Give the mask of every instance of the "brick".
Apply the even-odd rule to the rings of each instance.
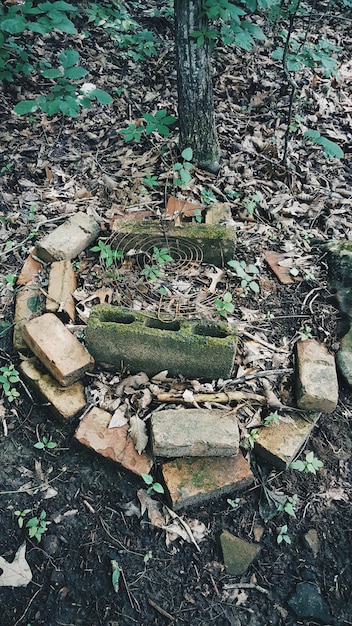
[[[43,305],[43,299],[42,294],[35,282],[30,282],[20,288],[16,294],[14,320],[13,345],[16,350],[23,350],[27,349],[27,345],[23,337],[23,329],[26,322],[38,316],[42,313]]]
[[[239,447],[239,431],[236,417],[230,412],[219,410],[197,409],[168,409],[153,412],[150,419],[151,439],[154,456],[171,457],[193,456],[191,457],[204,456],[210,457],[215,456],[235,457],[238,453]]]
[[[49,403],[48,409],[54,417],[60,420],[66,420],[73,417],[85,408],[86,402],[84,386],[79,381],[68,387],[63,387],[51,376],[46,372],[40,362],[35,357],[24,361],[19,366],[20,372],[25,380],[32,388],[37,396],[42,402]]]
[[[296,387],[297,403],[298,407],[304,410],[311,411],[321,411],[327,413],[331,413],[336,408],[338,400],[338,382],[335,364],[334,356],[329,353],[325,345],[320,343],[315,340],[298,341],[296,345],[297,357],[296,369],[297,381]]]
[[[151,318],[131,309],[106,305],[99,305],[92,308],[86,330],[86,340],[88,349],[98,363],[110,365],[120,369],[122,363],[132,372],[143,371],[152,376],[163,370],[168,370],[170,376],[184,375],[189,378],[204,378],[209,379],[228,378],[232,372],[237,346],[237,331],[235,327],[230,328],[227,322],[212,322],[208,320],[191,320],[179,319],[171,322]]]
[[[34,248],[26,259],[23,265],[20,273],[17,280],[16,285],[19,286],[25,285],[31,282],[36,282],[43,268],[42,264],[38,261],[34,259],[32,255],[34,250]]]
[[[74,323],[75,317],[75,304],[72,294],[75,290],[77,285],[76,277],[70,260],[63,260],[61,261],[53,262],[50,269],[48,289],[48,296],[46,302],[46,312],[57,313],[61,320],[67,323],[70,319]]]
[[[183,199],[177,198],[173,196],[169,196],[167,203],[166,210],[166,214],[170,216],[176,217],[180,217],[181,221],[185,218],[194,218],[196,210],[202,212],[203,208],[201,205],[189,202]]]
[[[119,464],[138,475],[149,473],[153,463],[152,459],[145,453],[139,455],[136,450],[132,439],[128,433],[128,425],[112,428],[108,428],[112,415],[105,411],[94,406],[89,412],[84,415],[74,435],[75,439],[85,446],[102,456],[110,460]]]
[[[254,545],[232,534],[229,531],[225,530],[220,534],[220,541],[225,565],[227,569],[227,573],[233,576],[239,576],[245,573],[249,566],[255,558],[260,550],[259,546]]]
[[[92,358],[85,348],[77,339],[53,313],[46,313],[45,314],[26,323],[23,328],[23,336],[28,346],[43,364],[49,372],[61,385],[66,386],[70,385],[82,378],[85,373],[93,368],[94,362]]]
[[[95,241],[99,234],[100,230],[99,224],[91,217],[82,212],[78,212],[60,226],[44,237],[41,241],[36,244],[36,252],[38,257],[46,262],[65,259],[70,260],[74,258],[81,252]]]
[[[280,421],[279,425],[273,423],[266,427],[260,429],[259,435],[255,442],[255,452],[271,464],[280,469],[286,469],[303,446],[317,422],[319,418],[319,413],[307,413],[303,416],[296,417],[281,415],[290,421]]]
[[[254,479],[250,467],[240,451],[236,457],[227,457],[181,458],[162,464],[162,471],[163,478],[168,491],[173,508],[177,510],[190,506],[197,506],[215,498],[230,495],[237,490],[245,488],[252,484]]]

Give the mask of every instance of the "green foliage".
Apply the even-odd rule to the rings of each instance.
[[[269,414],[264,420],[264,424],[265,426],[269,426],[270,424],[274,424],[279,425],[280,423],[280,417],[276,410],[275,412]]]
[[[119,564],[116,560],[111,560],[112,572],[112,584],[115,592],[117,593],[119,589],[119,580],[121,572],[122,571]]]
[[[24,528],[23,527],[25,517],[31,512],[31,509],[25,509],[21,511],[19,510],[14,511],[14,514],[17,518],[17,522],[20,529]]]
[[[152,189],[159,186],[158,177],[156,176],[154,176],[149,173],[147,173],[142,182],[148,187],[151,189]]]
[[[164,276],[163,272],[159,270],[157,266],[148,264],[145,264],[143,269],[141,271],[141,275],[154,282],[159,278],[163,277]]]
[[[305,325],[304,329],[299,331],[298,334],[299,338],[301,341],[305,341],[313,338],[312,332],[312,328],[308,325]]]
[[[13,168],[14,164],[14,162],[10,162],[5,165],[1,167],[0,172],[0,174],[4,174],[8,172]]]
[[[228,497],[227,502],[231,507],[233,510],[237,508],[238,508],[240,502],[240,498],[236,498],[235,500],[229,498]]]
[[[278,512],[285,512],[289,515],[293,517],[296,517],[295,508],[297,504],[298,497],[297,493],[292,496],[287,496],[287,499],[285,503],[283,503],[279,504],[277,508]]]
[[[163,136],[169,136],[170,132],[169,127],[174,124],[177,120],[177,118],[171,115],[168,115],[166,108],[161,110],[157,111],[155,115],[149,114],[148,113],[143,116],[147,123],[145,130],[146,134],[149,135],[154,132],[157,132]]]
[[[53,441],[49,438],[45,436],[43,436],[41,440],[37,442],[34,446],[37,449],[44,449],[51,450],[57,447],[57,443]]]
[[[166,262],[170,262],[174,260],[172,257],[169,253],[169,251],[167,247],[160,248],[160,250],[157,246],[153,246],[153,251],[152,260],[156,263],[160,265],[164,265]]]
[[[46,520],[46,513],[43,509],[38,517],[34,517],[29,520],[26,524],[26,529],[28,527],[29,537],[37,539],[38,543],[40,542],[43,534],[47,531],[48,527],[51,522]]]
[[[173,259],[169,253],[167,246],[159,249],[156,245],[153,248],[153,253],[151,258],[152,264],[145,264],[143,269],[140,274],[153,282],[154,282],[159,278],[163,277],[163,273],[160,268],[166,264],[164,263],[173,261]],[[165,292],[161,292],[162,294]]]
[[[216,203],[216,198],[214,194],[211,190],[202,189],[200,193],[202,201],[207,205],[209,206],[210,205]]]
[[[97,245],[89,249],[93,252],[99,252],[99,257],[100,261],[104,264],[107,269],[115,262],[122,259],[124,253],[120,250],[116,250],[112,249],[110,245],[101,240],[99,240]]]
[[[290,464],[290,469],[295,469],[300,472],[316,474],[319,469],[323,467],[323,462],[316,457],[312,451],[307,453],[306,452],[306,457],[304,461],[300,460],[295,461]]]
[[[248,448],[253,449],[256,441],[259,435],[259,428],[252,428],[249,433],[245,433],[244,436],[245,438],[243,443],[244,443],[243,447],[245,448],[250,447]]]
[[[20,381],[19,372],[15,368],[13,364],[9,366],[4,366],[0,368],[0,387],[2,387],[5,396],[9,402],[13,402],[20,395],[14,386]]]
[[[193,164],[191,163],[193,156],[193,152],[191,147],[187,147],[181,152],[182,161],[177,162],[173,165],[174,175],[174,185],[184,189],[191,180],[190,170],[193,168]]]
[[[277,535],[277,542],[279,545],[283,542],[287,544],[292,544],[291,539],[287,533],[288,529],[288,527],[287,525],[283,525],[280,529]]]
[[[259,274],[259,269],[255,265],[251,264],[247,265],[244,260],[240,261],[232,260],[228,261],[228,265],[234,270],[236,275],[241,279],[241,286],[245,294],[247,294],[250,288],[254,293],[259,293],[260,290],[259,285],[252,277]]]
[[[141,137],[145,130],[145,126],[138,126],[132,123],[130,124],[129,124],[127,128],[121,129],[120,132],[124,137],[125,141],[128,142],[132,141],[139,142],[141,141]]]
[[[4,276],[3,279],[5,283],[6,284],[12,287],[14,287],[16,283],[17,279],[17,275],[12,274],[8,274]]]
[[[228,314],[230,314],[234,312],[234,306],[232,302],[232,295],[230,292],[226,292],[222,297],[223,298],[216,298],[214,302],[215,305],[218,313],[222,316],[226,318]]]
[[[158,482],[154,482],[154,481],[153,477],[149,474],[142,474],[141,476],[143,480],[148,487],[147,490],[147,494],[149,494],[153,492],[157,493],[162,494],[164,493],[164,489],[162,485]]]
[[[340,147],[334,142],[322,136],[319,131],[313,130],[307,130],[303,135],[304,140],[308,140],[314,143],[323,147],[324,154],[327,158],[331,159],[336,158],[344,158],[344,154]]]
[[[248,215],[252,216],[257,205],[261,198],[258,194],[253,194],[249,196],[244,198],[241,203],[244,207]]]
[[[342,49],[338,47],[331,42],[325,39],[320,39],[317,44],[310,42],[305,42],[306,33],[300,32],[295,39],[292,35],[290,38],[288,51],[286,57],[286,64],[289,72],[297,72],[305,67],[312,68],[322,68],[326,76],[333,74],[337,74],[337,61],[332,55],[333,52],[337,52]],[[279,46],[273,51],[272,55],[273,59],[282,61],[284,56],[284,46]],[[284,29],[279,33],[284,41],[286,41],[287,33]]]

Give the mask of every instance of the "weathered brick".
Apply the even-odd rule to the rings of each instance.
[[[61,320],[67,323],[70,319],[73,322],[75,318],[75,304],[72,294],[75,290],[77,285],[76,277],[70,260],[63,260],[61,261],[53,262],[50,269],[48,289],[48,296],[46,302],[46,308],[47,312],[57,313]]]
[[[125,468],[139,475],[149,473],[153,463],[152,459],[145,453],[138,455],[132,439],[128,433],[128,425],[112,428],[108,428],[112,415],[105,411],[94,406],[89,412],[84,415],[74,435],[75,439],[98,454],[110,460],[120,464]]]
[[[268,461],[280,469],[286,469],[300,450],[306,441],[319,418],[319,413],[307,413],[302,416],[282,415],[283,418],[290,421],[280,421],[279,425],[273,423],[266,427],[260,429],[259,435],[255,442],[255,452]]]
[[[236,457],[225,457],[181,458],[162,464],[162,475],[169,493],[172,505],[175,510],[190,506],[197,506],[209,500],[230,494],[237,490],[242,489],[252,484],[254,477],[249,465],[240,451]]]
[[[14,318],[14,322],[13,345],[16,350],[22,350],[27,349],[27,345],[23,337],[23,328],[26,322],[41,314],[43,306],[43,299],[42,294],[35,282],[25,284],[19,289],[16,294]]]
[[[205,221],[206,225],[213,225],[224,224],[228,220],[232,219],[231,205],[228,203],[214,203],[207,208],[205,215]]]
[[[36,282],[43,268],[42,264],[38,261],[34,259],[33,256],[34,248],[26,259],[23,265],[17,280],[16,285],[18,286],[25,285],[31,282]]]
[[[50,313],[45,314],[26,323],[23,328],[23,337],[29,347],[56,380],[63,386],[67,386],[72,384],[81,378],[85,373],[93,368],[94,362],[91,356],[85,348],[78,340],[54,314]]]
[[[219,410],[195,409],[167,409],[153,412],[150,419],[151,437],[153,452],[156,456],[173,457],[190,456],[194,457],[203,456],[225,456],[229,457],[237,455],[239,448],[239,431],[236,417],[230,412]]]
[[[35,357],[24,361],[19,365],[19,369],[26,382],[31,386],[35,393],[42,402],[49,403],[48,409],[55,418],[65,420],[71,418],[84,409],[86,402],[84,386],[79,381],[68,387],[63,387],[45,371],[41,363]]]
[[[311,411],[321,411],[326,413],[330,413],[336,408],[338,400],[338,382],[335,363],[334,356],[329,353],[325,345],[320,343],[315,340],[298,341],[296,345],[297,357],[297,386],[296,391],[298,407],[304,410]]]
[[[39,258],[47,262],[66,259],[70,260],[74,258],[94,241],[98,237],[100,230],[99,224],[93,218],[82,212],[78,212],[46,236],[36,244],[36,251]]]

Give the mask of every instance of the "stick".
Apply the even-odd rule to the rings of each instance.
[[[220,403],[239,402],[245,400],[263,403],[267,400],[264,396],[252,393],[229,391],[230,392],[205,393],[193,394],[192,402],[195,401],[196,403],[203,402],[216,402]],[[156,395],[158,402],[174,402],[186,404],[190,404],[191,402],[183,398],[182,394],[179,396],[171,392],[165,392]]]
[[[158,605],[150,598],[148,598],[148,603],[156,610],[162,615],[172,621],[174,620],[174,617],[169,613],[163,609]]]

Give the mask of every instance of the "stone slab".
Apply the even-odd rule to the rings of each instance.
[[[229,531],[225,530],[220,534],[220,540],[224,563],[227,569],[227,573],[233,576],[239,576],[245,573],[248,568],[257,555],[260,549],[259,546],[254,545],[232,534]]]
[[[31,387],[42,402],[49,403],[48,409],[55,418],[61,420],[66,420],[73,417],[85,408],[86,404],[85,391],[84,387],[79,381],[68,387],[63,387],[51,376],[46,372],[40,362],[35,357],[23,361],[19,366],[19,370],[26,382]]]
[[[256,440],[254,449],[256,453],[276,467],[280,469],[286,469],[290,464],[303,446],[317,422],[319,418],[319,413],[310,413],[306,412],[304,416],[282,415],[283,418],[288,418],[288,422],[282,421],[278,424],[273,423],[268,426],[261,428],[258,436]]]
[[[208,379],[229,378],[233,368],[237,345],[237,329],[229,326],[226,322],[213,322],[206,320],[191,320],[179,319],[171,322],[152,318],[131,309],[106,305],[99,305],[92,308],[86,330],[86,343],[88,349],[98,363],[113,366],[120,370],[122,365],[134,373],[144,371],[151,377],[163,370],[168,370],[170,376],[182,375],[189,378],[204,378]]]
[[[234,457],[238,454],[239,446],[239,431],[236,416],[231,412],[219,410],[197,409],[166,409],[153,412],[150,418],[151,440],[154,455],[168,458],[185,456],[194,457],[204,456],[209,457]]]
[[[50,313],[45,313],[44,315],[26,322],[23,328],[23,336],[27,345],[43,364],[51,375],[63,386],[67,386],[72,384],[82,378],[86,372],[92,370],[94,365],[94,361],[86,349],[78,340],[54,314]]]
[[[232,220],[232,216],[231,205],[228,203],[212,203],[206,210],[205,217],[205,221],[206,225],[214,225],[223,224],[228,221]]]
[[[85,446],[92,450],[103,457],[119,464],[138,475],[149,473],[153,463],[152,459],[144,452],[139,455],[136,450],[132,439],[128,433],[128,425],[112,428],[108,428],[112,415],[105,411],[94,406],[89,412],[84,415],[74,435],[75,439]]]
[[[253,483],[254,477],[249,465],[240,450],[236,457],[229,457],[179,458],[162,465],[162,475],[170,497],[172,507],[176,510],[190,506],[197,506],[212,499],[231,494],[235,491],[247,487]]]
[[[338,382],[334,356],[329,353],[325,345],[310,339],[297,342],[296,347],[296,388],[297,404],[299,408],[308,411],[321,411],[327,413],[331,413],[336,408],[338,401]]]
[[[48,295],[46,302],[46,311],[57,314],[63,322],[75,321],[75,303],[72,295],[76,288],[77,284],[75,273],[69,260],[55,261],[51,265],[49,276]]]
[[[65,222],[43,238],[43,239],[36,244],[36,253],[39,258],[46,262],[66,259],[70,260],[74,258],[97,239],[100,231],[100,226],[93,218],[80,211],[72,216]]]

